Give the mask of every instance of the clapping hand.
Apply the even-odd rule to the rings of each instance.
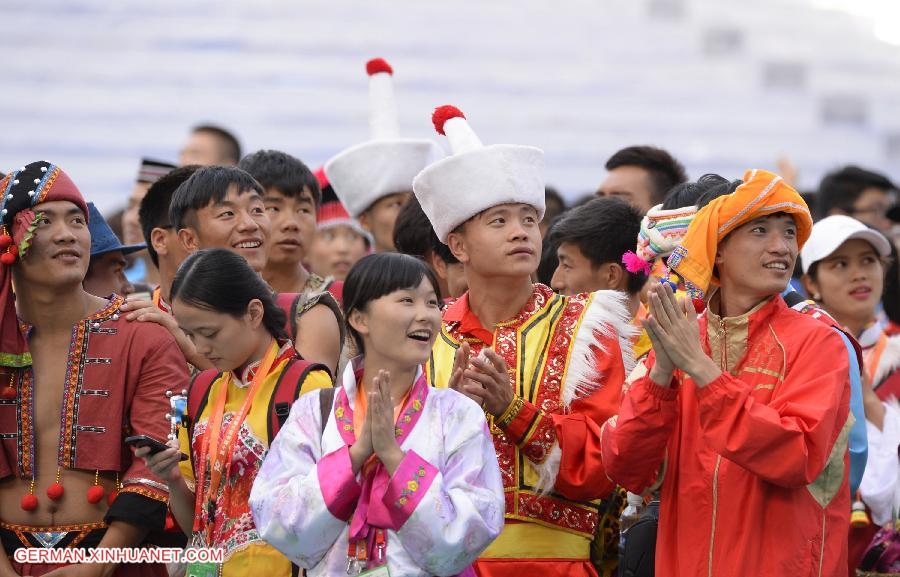
[[[676,367],[688,373],[699,386],[704,386],[720,375],[721,371],[703,350],[700,340],[698,317],[691,301],[685,297],[677,298],[668,284],[660,283],[649,291],[650,315],[643,322],[654,348],[657,366],[651,372],[651,379],[658,384],[664,384],[658,379],[664,379],[668,385],[672,370]]]
[[[366,391],[367,399],[367,410],[362,429],[356,441],[350,449],[350,455],[354,473],[358,473],[372,454],[374,453],[392,475],[403,459],[404,454],[396,440],[394,418],[394,404],[391,396],[389,371],[380,370],[372,382],[371,389]]]
[[[371,413],[369,410],[364,421],[362,429],[356,439],[356,441],[349,449],[352,466],[354,474],[359,473],[365,463],[374,452],[372,441]]]
[[[448,387],[472,399],[477,403],[482,404],[482,396],[468,393],[464,386],[468,382],[464,374],[470,363],[471,351],[471,347],[467,342],[463,341],[457,349],[454,358],[454,362],[448,383]]]
[[[500,355],[490,348],[485,347],[480,355],[471,360],[470,367],[463,372],[464,381],[461,386],[464,393],[473,398],[482,405],[484,409],[495,416],[501,415],[509,406],[513,399],[513,392],[506,363]]]
[[[368,408],[366,418],[370,422],[372,446],[376,455],[385,466],[390,474],[393,474],[405,455],[397,442],[395,433],[394,404],[391,396],[390,375],[388,371],[380,370],[378,375],[373,379],[373,390],[368,391]]]

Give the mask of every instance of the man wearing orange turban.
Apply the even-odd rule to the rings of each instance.
[[[721,196],[711,201],[696,214],[682,243],[675,248],[668,260],[668,267],[682,277],[692,296],[702,296],[711,284],[715,286],[719,284],[715,268],[718,246],[729,234],[742,225],[756,219],[778,213],[792,215],[796,236],[796,243],[800,248],[809,237],[812,229],[812,221],[808,207],[800,195],[778,176],[766,171],[756,169],[747,171],[744,176],[744,183],[731,194]]]
[[[778,176],[760,169],[746,172],[743,183],[734,193],[717,198],[700,210],[668,262],[697,297],[711,291],[707,310],[698,317],[689,298],[676,299],[666,283],[655,286],[650,295],[650,315],[644,324],[654,345],[643,376],[634,382],[623,401],[618,417],[603,425],[602,457],[609,477],[638,494],[654,482],[664,458],[668,460],[662,483],[656,575],[846,575],[849,508],[847,437],[853,420],[849,413],[850,383],[847,349],[838,333],[821,321],[788,308],[780,295],[789,282],[797,255],[810,233],[812,221],[803,199]]]

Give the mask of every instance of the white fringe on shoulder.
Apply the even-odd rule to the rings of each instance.
[[[878,385],[896,370],[900,369],[900,334],[887,338],[887,343],[881,357],[873,379],[873,385]]]
[[[602,376],[596,368],[597,354],[608,354],[599,341],[599,337],[608,337],[617,335],[627,376],[635,366],[631,339],[637,334],[637,329],[632,325],[627,306],[627,295],[618,291],[603,290],[592,293],[591,300],[574,337],[574,342],[562,388],[563,413],[567,413],[571,404],[574,400],[588,396],[601,387]],[[535,489],[541,494],[547,494],[554,488],[561,460],[561,449],[556,441],[545,460],[539,464],[531,463],[540,477]]]
[[[618,336],[626,376],[634,369],[635,363],[633,353],[632,340],[639,330],[632,324],[627,306],[628,296],[621,291],[603,290],[591,293],[591,300],[574,337],[574,342],[562,389],[563,412],[568,412],[570,406],[573,401],[590,395],[601,386],[602,376],[596,368],[597,354],[607,354],[599,341],[599,337]]]

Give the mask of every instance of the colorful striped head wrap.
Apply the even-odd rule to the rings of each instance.
[[[636,252],[627,252],[623,257],[623,262],[628,270],[634,273],[643,271],[646,276],[650,276],[653,263],[661,257],[668,256],[683,239],[698,208],[694,206],[664,210],[661,204],[651,208],[643,218],[637,240]]]

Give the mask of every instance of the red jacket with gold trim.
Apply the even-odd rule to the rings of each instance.
[[[152,528],[162,528],[168,499],[167,485],[148,470],[142,459],[136,459],[122,440],[129,435],[142,434],[164,441],[170,429],[165,415],[170,407],[165,391],[185,388],[189,382],[186,360],[169,332],[158,324],[127,321],[118,311],[124,299],[115,295],[102,310],[80,321],[73,327],[60,418],[60,442],[58,450],[58,464],[60,468],[119,473],[121,488],[107,515],[107,519],[121,519],[144,525],[149,518],[153,518]],[[33,478],[35,459],[33,405],[34,382],[31,367],[2,374],[2,384],[15,383],[16,398],[0,400],[0,479],[14,475],[26,479]],[[20,328],[27,335],[31,328],[23,323]],[[53,475],[53,471],[39,471],[39,475]]]
[[[654,482],[665,458],[656,558],[657,576],[696,575],[736,576],[755,575],[827,576],[846,575],[850,508],[848,438],[853,419],[849,409],[850,390],[847,350],[839,334],[819,320],[788,308],[779,295],[765,301],[744,316],[721,319],[708,310],[700,317],[701,340],[708,355],[724,369],[722,375],[701,389],[687,375],[677,370],[670,387],[657,386],[647,375],[655,354],[644,363],[647,369],[628,389],[618,415],[603,425],[602,456],[611,479],[638,494]]]

